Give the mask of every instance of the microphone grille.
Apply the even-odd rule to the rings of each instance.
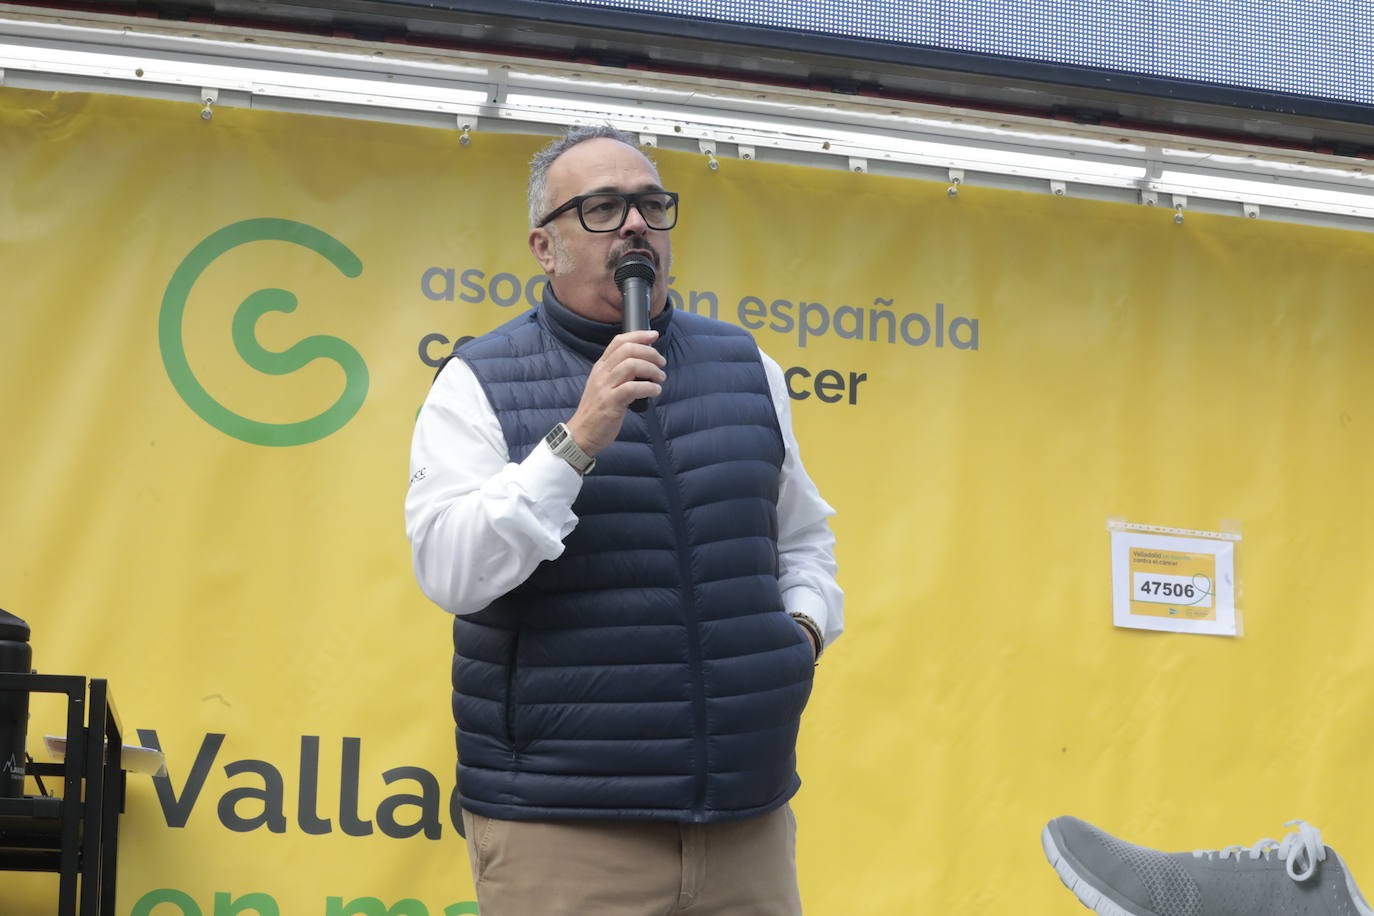
[[[644,255],[631,253],[621,258],[614,271],[614,279],[618,287],[623,287],[626,280],[633,278],[641,279],[651,284],[655,281],[656,273],[653,263]]]

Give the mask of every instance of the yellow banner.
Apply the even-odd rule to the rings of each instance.
[[[800,866],[807,913],[1077,912],[1039,851],[1038,830],[1052,815],[1075,813],[1133,839],[1180,849],[1254,840],[1296,815],[1318,824],[1356,870],[1374,867],[1363,726],[1374,712],[1367,558],[1374,553],[1374,418],[1365,402],[1374,336],[1374,235],[1203,215],[1025,194],[830,171],[659,152],[664,184],[682,194],[682,223],[675,233],[674,304],[747,327],[786,369],[806,464],[833,505],[849,630],[822,662],[801,737]],[[1,341],[0,606],[30,621],[38,670],[108,678],[130,737],[167,751],[169,778],[132,777],[120,834],[120,916],[455,916],[476,912],[465,852],[454,822],[449,622],[414,586],[402,521],[410,428],[438,361],[459,337],[483,333],[529,305],[542,282],[525,245],[524,165],[544,138],[479,133],[462,147],[453,132],[227,108],[202,122],[198,105],[0,89],[0,273],[5,279]],[[1203,529],[1238,518],[1246,536],[1240,580],[1248,634],[1240,640],[1114,630],[1106,519]],[[4,916],[51,914],[56,885],[49,877],[0,873]],[[62,728],[60,707],[35,699],[28,744]]]

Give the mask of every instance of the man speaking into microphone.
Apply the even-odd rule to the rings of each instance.
[[[441,369],[415,424],[406,517],[417,578],[426,595],[454,616],[453,708],[457,726],[458,784],[473,878],[483,916],[646,916],[678,912],[791,916],[801,913],[795,859],[796,737],[817,657],[842,631],[842,594],[836,582],[829,508],[800,464],[782,372],[741,328],[669,307],[666,292],[680,202],[627,134],[608,127],[578,128],[534,156],[529,185],[530,249],[548,278],[541,306],[458,348]]]

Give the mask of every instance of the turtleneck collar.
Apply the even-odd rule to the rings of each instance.
[[[592,320],[577,314],[561,303],[554,295],[551,284],[546,281],[540,311],[540,320],[560,342],[593,361],[598,360],[613,337],[621,333],[621,325]],[[660,333],[654,347],[662,349],[670,328],[673,309],[671,303],[667,303],[662,312],[650,319],[650,327]]]

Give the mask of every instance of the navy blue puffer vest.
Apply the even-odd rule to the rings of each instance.
[[[809,641],[783,610],[777,582],[777,496],[784,449],[758,348],[746,333],[728,324],[669,309],[653,320],[669,375],[663,393],[644,414],[628,413],[617,442],[600,453],[572,508],[579,519],[559,558],[541,564],[525,582],[480,612],[455,618],[453,682],[462,805],[479,814],[503,819],[626,818],[711,822],[750,817],[772,811],[796,793],[795,742],[813,671]],[[501,424],[513,462],[523,460],[555,424],[573,416],[591,366],[620,328],[579,317],[549,295],[540,307],[455,350],[476,374]]]

